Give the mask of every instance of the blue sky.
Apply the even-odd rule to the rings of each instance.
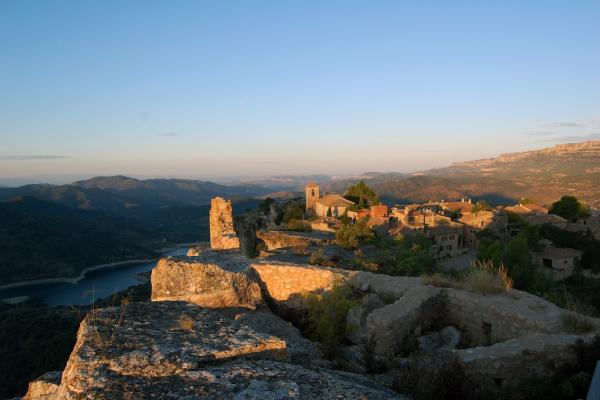
[[[174,176],[216,179],[233,176],[324,173],[351,174],[367,171],[415,171],[460,161],[600,137],[600,1],[413,1],[188,1],[40,1],[0,0],[0,177],[36,177],[42,180],[57,175],[127,174],[137,176]]]

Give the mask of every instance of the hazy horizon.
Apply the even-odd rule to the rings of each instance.
[[[512,152],[600,138],[600,2],[478,2],[401,4],[397,2],[305,2],[297,4],[276,2],[176,3],[133,1],[128,2],[10,1],[0,2],[0,43],[4,52],[0,68],[0,176],[3,180],[54,179],[118,174],[142,177],[197,177],[214,180],[245,176],[331,174],[350,175],[368,171],[412,172]]]

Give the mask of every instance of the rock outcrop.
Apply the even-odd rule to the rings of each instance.
[[[233,214],[231,201],[216,197],[211,200],[211,206],[209,219],[210,229],[210,239],[211,247],[216,250],[239,249],[239,240],[234,229],[233,218]]]
[[[306,295],[328,292],[338,281],[349,285],[356,304],[346,315],[346,336],[352,344],[339,351],[351,370],[359,372],[388,368],[398,370],[409,368],[408,356],[415,353],[425,354],[435,363],[442,356],[456,361],[464,374],[464,386],[470,394],[482,389],[492,397],[532,376],[549,376],[563,366],[577,363],[576,343],[589,343],[600,330],[600,319],[586,318],[591,331],[579,335],[570,333],[565,325],[565,316],[583,318],[535,296],[515,290],[485,296],[458,285],[454,288],[427,286],[421,278],[394,276],[321,267],[263,257],[248,259],[238,251],[221,251],[240,246],[233,230],[230,202],[214,198],[211,211],[211,249],[197,248],[186,256],[162,258],[151,273],[152,301],[92,311],[81,324],[75,346],[64,371],[46,374],[31,383],[25,400],[90,399],[284,399],[396,399],[404,397],[385,388],[379,382],[389,385],[390,375],[373,379],[360,375],[330,370],[331,362],[324,358],[320,346],[302,337],[300,331],[280,316],[292,319],[305,315],[307,307]]]
[[[58,391],[62,376],[62,371],[52,371],[44,374],[29,384],[28,391],[23,400],[54,400]]]
[[[53,387],[53,392],[45,391],[42,398],[32,391],[26,397],[31,400],[86,399],[92,400],[153,398],[158,399],[191,399],[195,398],[218,399],[327,399],[350,398],[389,399],[402,398],[394,393],[370,383],[359,376],[320,369],[310,369],[290,362],[289,341],[250,326],[248,315],[203,308],[192,304],[179,302],[129,303],[125,309],[112,308],[100,310],[87,316],[80,326],[76,344],[64,371],[60,385]]]
[[[247,260],[239,255],[229,255],[221,258],[213,251],[208,251],[197,257],[190,257],[182,256],[165,258],[161,259],[151,273],[152,301],[184,301],[211,308],[235,307],[254,308],[263,303],[260,287],[256,279],[249,269]]]

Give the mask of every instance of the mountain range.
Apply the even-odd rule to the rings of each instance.
[[[12,188],[0,188],[0,284],[22,280],[75,275],[85,267],[118,259],[146,257],[153,254],[158,248],[177,243],[207,240],[209,205],[211,197],[220,196],[233,199],[235,213],[256,207],[262,198],[269,196],[284,199],[302,195],[304,186],[310,180],[318,181],[324,192],[344,192],[349,185],[363,179],[387,203],[418,202],[466,197],[486,200],[492,204],[512,204],[522,197],[528,197],[548,205],[567,193],[596,206],[600,206],[600,141],[560,145],[540,150],[503,154],[494,158],[458,163],[446,167],[411,174],[370,172],[354,176],[278,176],[242,181],[227,185],[203,181],[176,179],[155,179],[141,180],[124,176],[98,177],[63,185],[35,184]]]
[[[448,167],[435,169],[409,174],[387,173],[371,173],[347,179],[330,179],[321,184],[326,191],[343,192],[348,185],[360,179],[373,188],[383,200],[389,203],[400,202],[421,202],[430,200],[457,199],[464,197],[484,199],[493,204],[513,204],[523,197],[528,197],[545,204],[550,204],[564,195],[573,195],[590,204],[600,208],[600,141],[590,141],[574,144],[563,144],[539,150],[502,154],[497,157],[453,164]]]

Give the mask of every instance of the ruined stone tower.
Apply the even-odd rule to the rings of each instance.
[[[316,203],[320,196],[319,191],[319,187],[316,183],[311,181],[307,184],[305,188],[306,206],[306,214],[315,214],[315,209]]]
[[[211,248],[220,250],[229,249],[236,249],[240,247],[239,239],[234,231],[231,201],[218,197],[211,199],[211,205],[209,221],[210,223],[210,240]]]

